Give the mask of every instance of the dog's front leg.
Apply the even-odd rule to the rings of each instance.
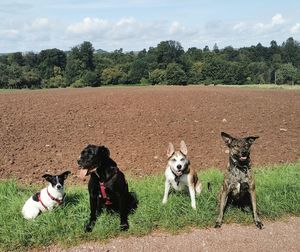
[[[221,191],[220,200],[220,210],[219,215],[216,221],[215,228],[220,228],[222,224],[224,212],[225,207],[227,203],[228,195],[228,190],[226,185],[225,182],[224,183],[221,190],[223,191]]]
[[[162,203],[165,204],[167,203],[169,191],[170,189],[170,183],[166,178],[165,185],[165,190],[163,199]]]
[[[129,214],[127,205],[128,203],[127,199],[128,197],[123,196],[125,195],[120,195],[119,200],[120,218],[120,227],[121,231],[127,231],[129,229],[128,218],[128,214]]]
[[[253,216],[255,224],[259,229],[262,229],[263,225],[263,224],[260,220],[257,213],[256,199],[256,195],[255,186],[253,183],[252,187],[249,192],[251,197],[251,201],[253,213]]]
[[[97,196],[90,196],[90,217],[89,221],[86,225],[85,228],[85,232],[90,232],[92,231],[94,226],[96,222],[97,216],[101,210],[99,209],[97,209],[99,200]]]
[[[188,186],[191,199],[191,205],[194,210],[196,210],[196,206],[195,195],[195,188],[193,184],[191,183],[189,183],[189,186]]]

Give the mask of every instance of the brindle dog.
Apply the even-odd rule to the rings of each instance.
[[[255,184],[251,168],[250,153],[250,147],[259,136],[251,136],[243,138],[235,138],[226,133],[222,132],[221,131],[221,135],[224,141],[229,148],[229,158],[228,169],[225,175],[224,180],[219,196],[220,212],[218,217],[216,221],[215,227],[217,228],[221,227],[224,213],[224,211],[228,203],[234,204],[238,206],[243,208],[249,204],[253,212],[253,216],[254,220],[256,226],[261,229],[263,225],[259,218],[257,213]]]

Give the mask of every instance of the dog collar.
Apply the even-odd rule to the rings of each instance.
[[[48,188],[47,189],[47,193],[50,198],[54,201],[58,203],[58,205],[62,204],[65,196],[65,193],[63,196],[62,200],[60,200],[54,197],[49,193]]]
[[[233,159],[235,158],[230,157],[230,160],[235,168],[237,168],[243,172],[245,172],[245,173],[249,170],[251,169],[250,160],[250,156],[247,160],[247,164],[243,165],[240,165],[238,161],[239,160]]]
[[[47,206],[42,202],[41,197],[39,192],[38,195],[38,200],[45,209],[46,210],[48,210]]]
[[[170,166],[171,171],[174,175],[175,177],[175,181],[177,184],[178,187],[180,181],[180,177],[184,174],[183,173],[182,171],[180,175],[177,174],[179,173],[175,172]]]

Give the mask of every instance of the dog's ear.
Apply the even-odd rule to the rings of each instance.
[[[108,157],[110,156],[110,152],[108,148],[104,146],[98,146],[96,151],[96,155],[100,155],[102,157]]]
[[[63,180],[67,179],[67,177],[72,173],[70,171],[66,171],[64,172],[60,175],[59,176],[63,178]]]
[[[182,140],[180,143],[180,149],[181,153],[185,155],[186,156],[188,152],[187,147],[184,141]]]
[[[226,144],[226,145],[230,147],[232,142],[235,138],[228,134],[224,132],[221,132],[221,136],[224,141]]]
[[[53,176],[49,174],[45,174],[42,176],[46,181],[51,182],[51,180]]]
[[[172,143],[169,143],[167,151],[167,157],[169,158],[173,155],[174,151],[174,147]]]
[[[246,137],[246,140],[251,146],[258,137],[259,139],[259,136],[248,136],[250,137]]]

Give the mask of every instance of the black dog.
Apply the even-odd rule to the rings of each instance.
[[[91,232],[95,224],[97,218],[101,213],[104,207],[110,210],[112,210],[120,214],[120,227],[123,232],[129,229],[128,219],[128,215],[136,209],[138,203],[134,193],[130,193],[128,190],[128,185],[124,175],[118,168],[116,163],[111,159],[109,149],[104,146],[88,145],[82,151],[79,160],[77,161],[80,169],[80,178],[90,174],[90,179],[88,185],[90,200],[90,217],[89,221],[85,227],[85,232]]]
[[[229,148],[229,158],[228,169],[225,175],[224,180],[219,196],[220,212],[218,217],[216,221],[215,227],[221,227],[225,208],[230,203],[238,206],[242,208],[249,204],[253,212],[253,216],[254,220],[256,226],[261,229],[263,225],[259,218],[257,213],[256,198],[255,182],[253,176],[251,168],[250,151],[251,146],[258,137],[259,136],[251,136],[243,138],[235,138],[226,133],[222,132],[221,135],[224,141]]]

